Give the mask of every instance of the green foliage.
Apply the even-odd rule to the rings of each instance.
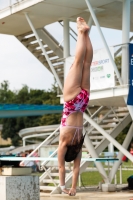
[[[0,148],[4,148],[12,146],[10,144],[6,145],[2,144],[4,145],[0,145]]]
[[[13,91],[9,90],[9,83],[8,81],[4,81],[0,86],[0,103],[4,103],[4,104],[8,103],[15,104],[29,104],[40,105],[44,104],[53,105],[60,105],[59,97],[58,99],[55,85],[53,85],[51,90],[45,91],[46,90],[29,89],[28,86],[24,85],[19,91]],[[60,123],[61,114],[48,114],[50,115],[38,116],[26,117],[10,118],[0,119],[0,123],[4,125],[3,126],[2,135],[3,139],[11,138],[12,144],[12,145],[17,146],[21,145],[20,144],[20,138],[18,134],[18,133],[21,129],[38,126],[43,125],[49,125],[56,124]]]
[[[118,69],[121,74],[121,67],[122,57],[120,56],[116,57],[115,58],[115,62]]]
[[[61,115],[62,114],[47,114],[49,115],[45,115],[41,118],[40,125],[44,125],[44,124],[48,125],[55,124],[59,124],[60,123]]]
[[[8,81],[4,81],[4,82],[0,84],[0,103],[13,103],[14,99],[14,97],[15,97],[13,92],[10,90],[9,89],[9,82]]]
[[[123,130],[116,138],[117,141],[122,145],[123,142],[126,136],[131,125],[131,123],[129,123],[127,127],[126,126],[124,130],[123,128]],[[131,145],[129,145],[128,150],[130,146]],[[132,142],[132,141],[131,140],[131,142]]]
[[[98,186],[99,184],[99,182],[104,183],[103,179],[99,172],[97,171],[90,171],[88,172],[83,172],[81,175],[81,185],[82,187],[89,186]],[[132,166],[130,166],[130,169],[129,169],[125,168],[123,171],[122,169],[122,180],[123,184],[127,184],[127,178],[133,174],[132,170]],[[120,182],[120,171],[118,170],[116,174],[117,183],[119,184]],[[41,173],[37,173],[35,174],[34,172],[34,175],[40,176],[43,174]],[[49,186],[54,186],[54,184],[50,183]],[[114,178],[112,181],[112,185],[114,182]],[[77,183],[77,187],[78,185],[80,183]],[[57,179],[58,179],[58,177],[54,178]],[[107,173],[109,172],[107,171],[106,171]],[[128,170],[124,170],[126,169],[127,169]]]

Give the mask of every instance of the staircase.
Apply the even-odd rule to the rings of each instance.
[[[42,29],[37,29],[37,32],[42,42],[48,56],[63,86],[64,78],[64,71],[63,54],[63,48],[58,42],[45,28],[40,28]],[[49,70],[52,74],[52,72],[46,59],[42,52],[42,51],[36,39],[34,34],[31,32],[30,32],[17,36],[17,38],[33,55]]]

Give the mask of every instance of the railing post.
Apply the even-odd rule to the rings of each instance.
[[[26,145],[26,141],[27,140],[23,139],[23,147],[27,146]]]
[[[122,165],[120,165],[120,184],[122,184]]]

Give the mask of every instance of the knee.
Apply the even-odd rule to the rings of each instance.
[[[88,61],[89,62],[84,61],[84,67],[85,67],[90,70],[91,64],[91,60],[90,62]]]
[[[83,62],[85,61],[81,60],[78,56],[75,56],[75,58],[74,62],[72,66],[73,68],[75,66],[77,69],[79,65],[80,68],[80,70],[83,65]]]

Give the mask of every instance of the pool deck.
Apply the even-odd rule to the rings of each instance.
[[[133,199],[133,190],[131,191],[126,191],[110,192],[103,192],[95,191],[91,192],[85,191],[79,192],[75,195],[77,196],[69,196],[65,194],[59,194],[51,195],[47,193],[40,193],[40,200],[66,200],[71,199],[88,200],[86,199],[91,200],[118,200],[116,199],[121,200],[128,200]]]

